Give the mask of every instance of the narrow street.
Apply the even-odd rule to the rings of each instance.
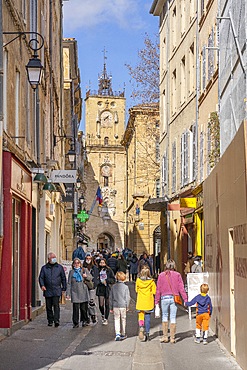
[[[42,370],[46,369],[59,370],[75,370],[85,368],[89,370],[107,369],[114,370],[137,370],[146,368],[156,370],[164,369],[169,370],[206,370],[210,369],[241,370],[233,358],[224,350],[214,335],[210,333],[208,346],[194,344],[193,337],[195,325],[195,319],[189,320],[187,312],[183,308],[178,309],[176,342],[175,346],[169,343],[165,344],[159,342],[161,331],[161,320],[153,318],[151,328],[151,342],[140,342],[137,336],[138,331],[137,316],[135,309],[135,295],[133,283],[127,283],[130,288],[132,300],[127,317],[127,340],[115,343],[114,338],[113,314],[110,314],[108,326],[102,326],[100,321],[95,326],[73,329],[71,319],[71,305],[68,301],[65,306],[61,306],[61,325],[57,328],[47,326],[46,313],[44,312],[34,320],[17,331],[10,337],[6,338],[0,342],[0,355],[1,361],[0,370]]]

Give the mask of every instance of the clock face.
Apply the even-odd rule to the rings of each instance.
[[[106,110],[102,112],[101,117],[101,125],[103,126],[107,126],[112,124],[113,120],[113,116],[111,112]]]

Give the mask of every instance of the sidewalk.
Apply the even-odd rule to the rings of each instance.
[[[207,347],[193,343],[193,337],[195,325],[195,319],[189,320],[187,312],[183,309],[178,309],[177,332],[176,338],[178,342],[174,345],[169,343],[165,344],[159,342],[161,331],[161,319],[152,318],[151,327],[151,342],[140,342],[137,336],[138,331],[137,316],[133,299],[127,317],[127,340],[115,343],[114,338],[113,314],[109,316],[109,326],[102,326],[100,322],[95,326],[73,329],[71,319],[71,305],[68,301],[65,306],[61,306],[61,323],[60,328],[48,327],[45,312],[9,337],[0,342],[0,370],[43,370],[47,369],[58,370],[79,370],[86,366],[87,370],[103,370],[107,369],[114,370],[140,370],[145,368],[158,370],[162,369],[169,370],[207,370],[211,367],[213,369],[236,370],[240,369],[232,357],[224,351],[217,339],[211,333]],[[127,283],[131,291],[131,296],[135,298],[134,283]]]

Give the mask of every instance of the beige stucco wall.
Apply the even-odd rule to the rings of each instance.
[[[209,271],[210,281],[210,294],[213,300],[214,310],[211,321],[211,326],[218,336],[220,340],[230,353],[233,349],[231,343],[231,334],[236,342],[236,358],[238,362],[243,369],[247,369],[247,355],[246,351],[247,331],[247,326],[245,318],[245,313],[247,301],[246,291],[247,277],[247,208],[246,203],[247,199],[246,194],[246,152],[247,148],[246,139],[246,131],[247,125],[245,121],[241,126],[235,137],[217,165],[209,177],[205,180],[204,187],[205,242],[205,271]],[[230,299],[233,294],[235,314],[232,319],[235,324],[235,334],[231,329],[231,315],[233,315],[233,310],[230,305]],[[233,279],[230,278],[230,266],[233,265]],[[229,251],[232,244],[233,258],[229,258]],[[230,290],[234,286],[234,291]]]

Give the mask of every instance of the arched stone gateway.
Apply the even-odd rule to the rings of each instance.
[[[115,247],[115,240],[113,236],[111,234],[107,233],[101,233],[98,237],[97,242],[97,246],[98,250],[107,249],[111,251],[109,252],[113,252]]]

